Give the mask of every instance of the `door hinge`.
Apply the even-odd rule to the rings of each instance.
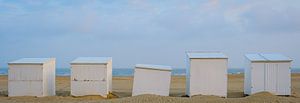
[[[105,82],[107,80],[104,78],[100,81]]]

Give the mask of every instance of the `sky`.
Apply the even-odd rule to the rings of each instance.
[[[113,57],[113,68],[133,68],[135,64],[152,64],[167,65],[177,68],[182,68],[186,67],[186,51],[220,51],[225,53],[229,58],[229,68],[244,68],[245,53],[281,53],[294,59],[292,67],[300,68],[300,0],[71,0],[0,0],[0,67],[7,67],[7,62],[21,58],[28,57],[55,57],[57,62],[57,67],[62,68],[70,67],[69,62],[77,57],[92,56],[96,56]]]

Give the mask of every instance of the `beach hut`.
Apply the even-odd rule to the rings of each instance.
[[[283,55],[279,54],[265,54],[261,53],[261,54],[245,54],[246,60],[244,87],[244,92],[246,95],[250,95],[259,92],[266,91],[272,93],[276,95],[291,95],[291,70],[290,70],[292,59]]]
[[[95,95],[100,95],[104,97],[108,97],[107,96],[112,90],[112,58],[110,57],[80,57],[71,62],[71,95],[76,96]]]
[[[14,61],[8,63],[9,67],[8,72],[8,96],[35,96],[39,97],[48,96],[54,96],[55,94],[55,58],[25,58]]]
[[[199,95],[213,95],[222,97],[226,97],[227,95],[227,70],[228,60],[227,56],[220,52],[187,52],[187,59],[186,80],[186,93],[188,96]]]
[[[171,79],[171,68],[170,66],[154,65],[141,64],[137,64],[135,67],[134,74],[133,89],[132,96],[134,96],[144,94],[151,94],[165,96],[169,96],[169,92]]]

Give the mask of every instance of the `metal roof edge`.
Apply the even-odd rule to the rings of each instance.
[[[112,61],[112,57],[78,57],[76,58],[69,63],[71,64],[108,64],[108,62]],[[85,60],[80,61],[80,59],[82,59],[85,58],[85,59],[88,58],[103,58],[107,60],[102,60],[105,62],[97,62],[99,63],[95,62],[82,62]],[[88,61],[87,59],[86,61]]]
[[[52,61],[56,61],[56,58],[50,57],[52,58],[23,58],[6,63],[9,65],[18,65],[16,64],[21,65],[43,65],[45,63]],[[21,62],[19,63],[15,62],[22,59],[46,59],[46,61],[37,63],[33,63],[29,62],[25,63],[24,61],[23,63]]]
[[[141,67],[135,67],[135,69],[141,69],[152,70],[165,71],[172,71],[172,68],[171,70],[163,69],[153,68]]]
[[[228,59],[229,57],[224,53],[220,51],[186,51],[186,54],[189,59]],[[192,53],[209,53],[207,54],[212,53],[219,53],[223,55],[225,56],[223,57],[203,57],[199,58],[195,57],[190,57],[189,53],[190,55]]]
[[[140,69],[146,69],[157,70],[168,71],[172,71],[172,70],[171,66],[159,65],[144,64],[137,64],[136,63],[135,68]],[[159,67],[160,66],[162,67]]]

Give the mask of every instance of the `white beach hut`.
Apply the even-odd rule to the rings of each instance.
[[[283,55],[279,54],[246,54],[246,61],[244,89],[244,93],[248,95],[250,95],[259,92],[266,91],[272,93],[276,95],[291,95],[291,72],[290,70],[292,59]]]
[[[222,97],[226,97],[227,95],[227,70],[228,60],[227,56],[222,53],[218,52],[187,52],[187,59],[186,80],[186,93],[188,96],[199,95],[213,95]]]
[[[35,96],[39,97],[48,96],[54,96],[55,94],[55,58],[25,58],[10,62],[8,63],[9,67],[8,72],[8,96]]]
[[[71,62],[71,95],[76,96],[95,95],[100,95],[104,97],[108,97],[107,96],[112,90],[112,58],[110,57],[80,57]]]
[[[164,96],[169,96],[169,92],[171,79],[171,68],[170,66],[154,65],[138,64],[135,66],[134,77],[133,86],[133,90],[132,95],[134,96],[144,94],[152,94]]]

